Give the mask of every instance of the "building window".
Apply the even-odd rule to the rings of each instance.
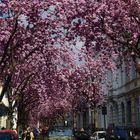
[[[134,100],[134,105],[135,119],[136,125],[139,126],[140,124],[140,118],[139,105],[139,98],[137,96]]]
[[[134,65],[132,65],[131,70],[131,74],[132,80],[137,78],[137,74],[136,69]]]
[[[131,123],[131,118],[132,120],[131,114],[132,116],[131,109],[131,101],[127,101],[127,122],[130,123]]]
[[[85,110],[83,113],[83,128],[85,129],[87,126],[87,114]]]
[[[111,123],[114,123],[113,118],[113,107],[111,105],[110,110],[110,119]]]
[[[121,81],[121,85],[123,85],[124,81],[123,83],[123,74],[124,76],[122,65],[120,68]]]
[[[122,115],[121,119],[122,117],[122,123],[125,123],[125,109],[123,101],[121,104],[121,109]]]
[[[119,105],[115,104],[115,112],[116,124],[120,123],[119,122],[119,117],[118,106]]]

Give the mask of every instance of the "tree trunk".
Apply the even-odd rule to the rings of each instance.
[[[14,113],[12,109],[10,107],[9,110],[7,122],[7,127],[8,129],[12,129],[14,125],[13,119],[14,119],[13,113]]]
[[[18,112],[17,117],[18,115],[17,120],[17,129],[19,127],[23,129],[24,128],[26,127],[27,123],[27,116],[28,116],[24,109],[24,108],[19,107],[18,110],[17,114]]]
[[[0,98],[0,102],[1,102],[5,94],[6,93],[11,81],[12,75],[10,74],[11,75],[7,75],[5,82],[3,86],[2,93],[1,91]]]

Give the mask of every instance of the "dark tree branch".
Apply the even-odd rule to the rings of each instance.
[[[27,77],[25,79],[23,79],[23,82],[21,82],[21,84],[20,84],[15,92],[15,93],[20,92],[20,94],[18,95],[19,97],[17,98],[17,100],[15,101],[15,104],[13,106],[14,109],[21,102],[23,101],[24,96],[25,95],[24,92],[23,92],[27,85],[28,82],[32,76],[33,74],[31,74]],[[21,90],[19,91],[19,89],[23,83],[24,83],[23,87],[21,88]],[[24,82],[25,81],[25,83]],[[26,81],[25,80],[26,80]]]
[[[15,20],[15,25],[13,30],[9,38],[9,39],[6,44],[5,47],[3,55],[0,61],[0,66],[4,61],[8,52],[8,48],[10,47],[12,39],[13,39],[13,37],[15,34],[17,30],[18,24],[18,19]]]
[[[39,48],[37,47],[35,48],[28,53],[21,61],[22,62],[23,62],[29,58],[32,54],[39,50]]]
[[[0,96],[0,102],[1,102],[5,94],[6,93],[11,81],[12,75],[13,74],[9,74],[8,76],[7,74],[6,80],[1,93]]]

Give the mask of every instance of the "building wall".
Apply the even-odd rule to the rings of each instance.
[[[1,117],[0,118],[0,128],[5,127],[3,128],[7,128],[7,117],[3,116]]]
[[[99,109],[97,113],[97,118],[96,116],[97,120],[97,127],[99,128],[106,129],[107,127],[108,118],[107,115],[103,115],[102,113],[102,109]]]
[[[104,128],[104,126],[107,128],[109,124],[121,125],[136,126],[140,126],[140,77],[136,72],[135,68],[133,64],[132,65],[129,69],[130,70],[127,74],[126,71],[126,67],[125,63],[122,63],[121,67],[113,73],[110,72],[108,75],[108,80],[110,80],[112,84],[112,88],[108,93],[107,87],[108,86],[104,84],[103,86],[105,90],[103,91],[107,92],[104,94],[108,96],[107,101],[107,114],[105,117],[105,126],[104,123],[104,117],[101,112],[101,109],[98,109],[96,113],[92,110],[91,111],[90,106],[86,111],[86,115],[80,112],[78,118],[77,116],[78,128],[85,127],[85,128],[90,124],[94,124],[94,122],[96,123],[96,127],[99,128]],[[94,119],[95,117],[95,121]]]
[[[7,125],[7,116],[3,116],[1,117],[0,118],[0,128],[5,127],[6,129]],[[3,97],[5,98],[3,98],[1,103],[0,104],[3,104],[8,107],[9,103],[8,105],[8,100],[6,96]],[[2,90],[2,86],[0,86],[0,94]]]
[[[140,76],[136,73],[135,68],[133,65],[131,67],[128,76],[126,73],[124,69],[125,67],[123,64],[122,67],[116,71],[117,75],[118,75],[117,79],[112,80],[113,86],[108,95],[108,116],[109,120],[108,121],[108,125],[114,123],[112,124],[119,125],[138,126],[140,126]]]
[[[91,109],[89,105],[87,109],[86,107],[86,110],[82,111],[78,111],[76,117],[77,115],[76,119],[77,117],[77,126],[76,126],[79,131],[81,128],[88,129],[94,129],[95,126],[95,128],[104,129],[104,127],[107,128],[107,125],[108,119],[106,114],[104,118],[104,115],[102,115],[102,109],[100,108],[93,109],[93,108]]]
[[[108,109],[109,107],[108,119],[109,117],[109,123],[114,123],[116,125],[125,125],[136,126],[140,126],[140,92],[139,94],[131,93],[131,94],[126,96],[126,95],[120,98],[119,97],[116,103],[110,103]]]

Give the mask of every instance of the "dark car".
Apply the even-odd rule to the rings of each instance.
[[[90,136],[87,132],[83,131],[75,131],[74,134],[76,140],[89,140]]]
[[[0,130],[0,140],[19,140],[18,137],[17,133],[13,130]]]
[[[113,132],[114,134],[117,138],[123,140],[121,139],[125,140],[128,140],[129,139],[129,135],[128,128],[124,126],[116,126],[113,128]]]

